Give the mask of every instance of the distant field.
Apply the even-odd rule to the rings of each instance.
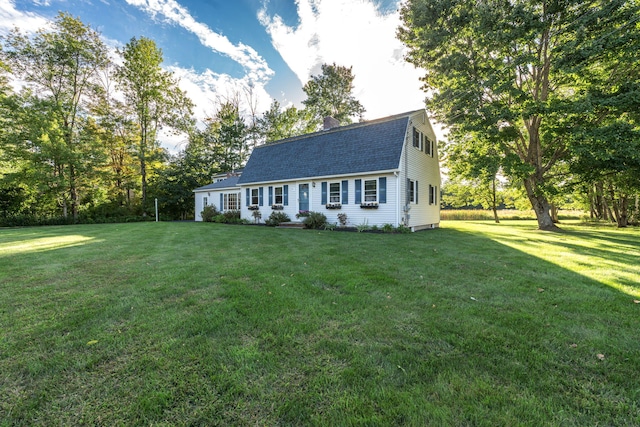
[[[450,209],[441,211],[441,220],[494,220],[493,210],[472,209]],[[498,210],[498,216],[500,220],[536,220],[535,212],[531,210],[524,211],[511,209]],[[588,213],[578,210],[560,210],[558,214],[560,220],[577,220],[588,216]]]
[[[495,224],[489,221],[444,221],[440,229],[408,234],[379,234],[280,229],[201,223],[144,223],[0,229],[0,426],[103,425],[309,425],[640,426],[640,339],[640,229],[622,230],[564,222],[560,233],[537,232],[535,221],[511,221]]]

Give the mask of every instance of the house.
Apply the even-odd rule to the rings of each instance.
[[[195,189],[196,220],[201,220],[200,213],[206,204],[215,204],[219,210],[240,209],[242,218],[253,221],[255,211],[259,211],[263,221],[274,211],[286,212],[293,220],[300,211],[317,211],[325,214],[329,222],[338,223],[338,214],[345,213],[350,227],[362,224],[381,226],[387,224],[408,226],[414,231],[439,226],[440,210],[439,194],[441,182],[435,134],[424,109],[375,120],[338,127],[330,120],[325,122],[325,130],[280,141],[255,148],[242,172],[214,177],[214,183]]]

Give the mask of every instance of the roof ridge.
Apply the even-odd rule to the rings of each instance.
[[[296,141],[300,139],[312,137],[312,136],[323,135],[370,125],[377,124],[399,119],[403,117],[407,117],[423,109],[419,109],[384,117],[367,121],[364,121],[336,127],[328,130],[323,130],[291,137],[267,143],[254,147],[254,150],[275,145]]]

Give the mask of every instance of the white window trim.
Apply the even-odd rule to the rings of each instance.
[[[257,206],[259,203],[259,189],[257,188],[252,188],[250,191],[250,199],[251,205],[253,205]],[[254,200],[254,196],[255,198],[255,203]],[[255,193],[255,197],[254,195]]]
[[[367,203],[376,202],[376,204],[379,200],[379,196],[378,179],[366,179],[364,180],[363,181],[363,193],[362,198],[363,202]],[[375,190],[373,191],[373,195],[374,199],[372,200],[367,200],[367,182],[373,182],[374,184]],[[371,196],[370,194],[369,197]]]
[[[416,199],[417,194],[416,187],[417,180],[409,179],[409,186],[408,190],[409,196],[409,202],[415,204],[417,204]]]
[[[222,209],[223,211],[234,210],[240,210],[241,206],[240,201],[240,194],[238,193],[223,193],[223,204]],[[232,195],[235,199],[233,205],[235,206],[231,207],[231,199]]]
[[[273,190],[273,204],[276,205],[284,205],[284,186],[275,186]],[[280,201],[278,201],[278,197],[277,192],[278,189],[280,189]]]
[[[330,182],[328,183],[327,196],[327,203],[330,204],[341,204],[342,202],[341,198],[342,196],[342,184],[339,180],[338,182]],[[338,200],[332,200],[332,195],[331,186],[333,185],[337,185],[338,187],[337,196]]]

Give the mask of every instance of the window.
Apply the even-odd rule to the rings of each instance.
[[[274,190],[274,204],[282,204],[284,203],[283,194],[283,187],[279,186],[281,187],[275,187]]]
[[[225,211],[230,210],[239,210],[240,208],[240,197],[238,193],[230,193],[226,194],[223,194],[223,205],[222,209]]]
[[[205,208],[208,204],[208,197],[204,197],[203,200],[203,205]]]
[[[365,180],[364,183],[364,201],[367,202],[376,202],[377,200],[377,180],[373,179],[375,180]]]
[[[338,182],[334,183],[330,183],[329,186],[329,202],[332,203],[339,203],[341,202],[340,193],[340,184],[341,183]]]
[[[428,155],[432,156],[432,143],[431,139],[425,136],[425,153]]]
[[[258,205],[259,201],[259,193],[258,188],[253,188],[255,189],[251,189],[251,199],[250,201],[251,205]]]
[[[408,196],[408,202],[411,203],[418,203],[418,181],[411,180],[407,180],[407,184],[408,188],[407,190]]]
[[[422,150],[422,134],[417,128],[413,128],[413,146],[417,148],[418,150]]]
[[[437,204],[437,187],[435,186],[429,185],[429,204],[432,205]]]

